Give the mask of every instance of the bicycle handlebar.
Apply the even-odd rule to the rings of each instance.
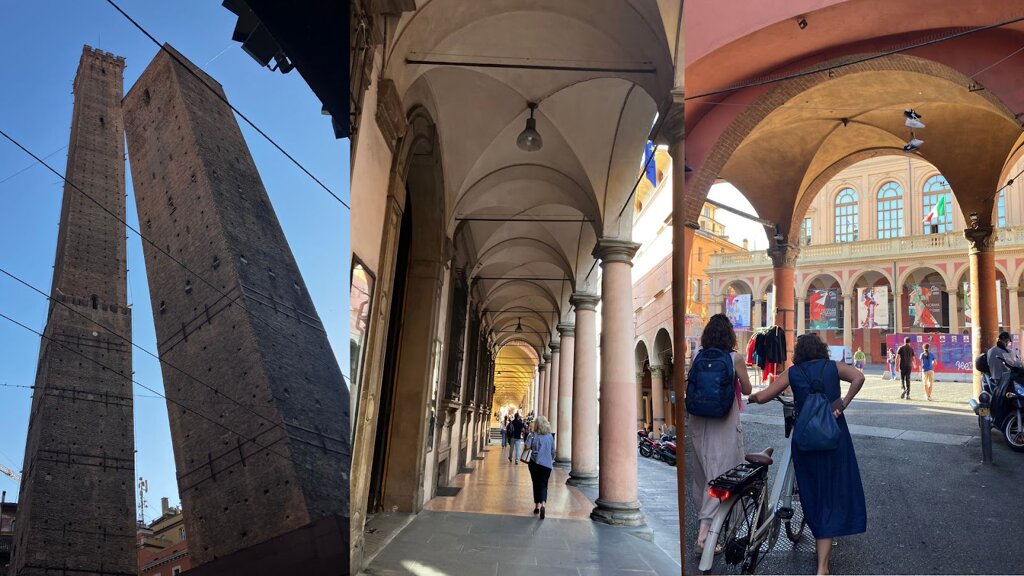
[[[786,407],[794,407],[796,402],[792,401],[784,400],[781,396],[776,396],[776,397],[772,399],[781,403]]]

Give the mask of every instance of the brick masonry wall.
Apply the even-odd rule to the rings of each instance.
[[[136,574],[133,417],[130,344],[103,327],[131,340],[131,317],[126,300],[126,227],[70,185],[65,185],[52,291],[59,304],[51,304],[42,342],[32,404],[17,520],[16,542],[11,574],[22,576],[41,574]],[[120,105],[124,59],[85,46],[74,84],[75,97],[66,178],[122,220],[125,213],[124,143]]]
[[[165,52],[159,52],[123,101],[132,172],[142,232],[156,245],[144,244],[147,269],[167,397],[186,406],[168,405],[179,487],[193,562],[200,565],[253,546],[331,515],[347,517],[350,457],[348,392],[320,321],[231,110],[197,79]],[[223,93],[215,80],[199,72],[204,82]]]

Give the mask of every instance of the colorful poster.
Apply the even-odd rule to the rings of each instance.
[[[838,289],[811,289],[808,294],[809,311],[808,318],[808,328],[812,330],[832,330],[839,329],[838,314]]]
[[[971,302],[971,286],[969,282],[964,282],[962,291],[963,297],[963,306],[965,322],[964,327],[969,329],[972,325]],[[1002,305],[1003,301],[1001,284],[1001,280],[996,280],[996,291],[998,322],[1001,326],[1005,325],[1003,315],[1003,309]]]
[[[920,355],[923,351],[923,344],[927,342],[930,346],[930,352],[934,354],[937,360],[933,366],[936,373],[957,373],[968,374],[973,372],[973,357],[970,335],[934,333],[890,334],[886,336],[886,342],[888,347],[895,351],[903,344],[904,338],[910,337],[915,353],[915,371],[920,372]]]
[[[751,305],[751,294],[737,294],[733,293],[726,296],[726,316],[730,319],[735,329],[750,329],[751,325],[750,319]]]
[[[866,287],[858,288],[858,328],[888,328],[889,313],[888,309],[889,289],[887,285],[878,287]]]
[[[910,326],[920,328],[935,328],[944,326],[942,311],[942,291],[938,286],[931,284],[913,284],[907,287],[907,303],[910,320]]]

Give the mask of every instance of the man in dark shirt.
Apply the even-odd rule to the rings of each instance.
[[[901,394],[901,398],[910,399],[910,380],[915,356],[915,352],[910,343],[910,337],[904,338],[904,344],[897,350],[897,354],[903,389]]]

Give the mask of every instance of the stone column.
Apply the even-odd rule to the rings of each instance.
[[[599,432],[600,469],[599,474],[599,494],[590,518],[603,523],[631,526],[643,525],[644,519],[638,503],[636,432],[631,414],[635,414],[635,397],[632,391],[634,373],[631,270],[633,257],[640,245],[627,240],[602,238],[594,250],[594,256],[602,261],[602,297],[601,394]]]
[[[550,423],[553,432],[557,432],[557,418],[558,404],[560,364],[560,342],[553,342],[548,345],[551,351],[551,361],[549,371],[549,388],[547,417]],[[557,439],[557,433],[555,437]]]
[[[975,357],[995,344],[999,329],[996,297],[995,238],[993,226],[980,226],[964,230],[964,234],[970,244],[969,253],[971,292],[972,332],[972,356]],[[981,374],[972,370],[974,378],[973,397],[977,398],[981,388]]]
[[[806,310],[805,305],[806,301],[806,297],[797,297],[796,300],[797,328],[797,333],[802,334],[806,332]]]
[[[546,353],[542,356],[542,363],[539,367],[539,372],[538,379],[539,383],[538,388],[538,395],[536,415],[543,415],[547,413],[548,383],[548,370],[550,354]]]
[[[1009,307],[1008,311],[1009,315],[1009,322],[1010,332],[1017,338],[1019,337],[1021,322],[1020,324],[1019,303],[1018,297],[1019,295],[1019,291],[1018,287],[1008,287],[1009,297]]]
[[[763,322],[761,304],[763,300],[760,298],[753,298],[752,296],[751,301],[752,311],[751,318],[752,332],[755,332],[759,328],[763,326]]]
[[[797,246],[786,244],[778,244],[768,250],[768,254],[773,263],[773,276],[775,296],[775,304],[774,323],[786,332],[787,359],[786,366],[791,362],[793,349],[795,343],[794,292],[794,280],[795,266],[799,250]]]
[[[844,308],[843,317],[843,345],[851,349],[852,352],[853,342],[853,299],[851,295],[846,294],[842,295]]]
[[[575,325],[570,323],[562,323],[557,325],[562,349],[560,359],[557,414],[556,453],[556,463],[565,465],[571,462],[574,364],[575,348]]]
[[[643,384],[644,372],[640,371],[635,374],[636,405],[637,423],[637,429],[643,428],[646,421],[646,415],[643,397]]]
[[[902,285],[893,290],[893,303],[895,330],[896,333],[901,333],[903,328],[902,323],[903,310],[902,297]]]
[[[959,291],[957,286],[948,289],[947,292],[949,303],[950,316],[949,321],[949,334],[958,334],[960,329]]]
[[[663,383],[664,368],[661,366],[650,366],[652,391],[651,395],[652,411],[652,421],[653,429],[657,434],[665,423]]]
[[[597,295],[582,293],[574,293],[569,300],[575,308],[575,318],[576,334],[574,346],[574,358],[572,418],[571,472],[567,484],[579,486],[598,484],[598,437],[597,360],[596,307],[600,300]]]

